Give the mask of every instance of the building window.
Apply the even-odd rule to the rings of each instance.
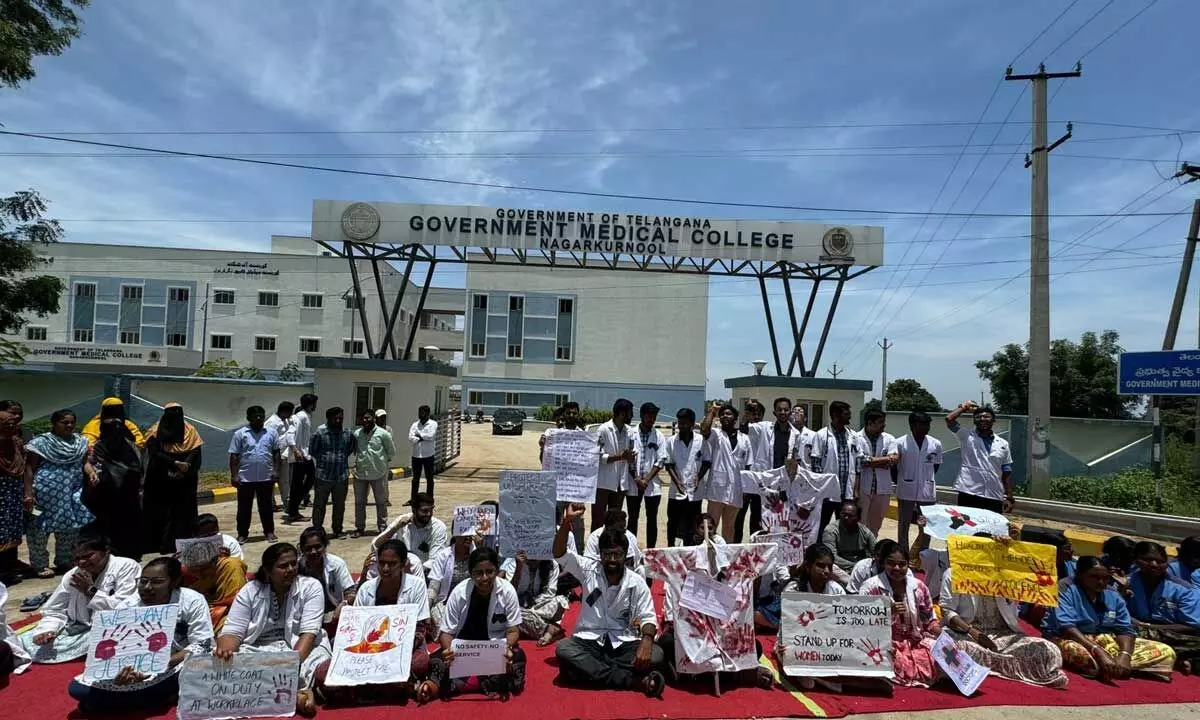
[[[218,305],[235,305],[235,290],[219,289],[213,291],[213,304]]]
[[[136,331],[121,331],[119,334],[119,343],[125,345],[136,345],[140,344],[140,332]]]
[[[186,333],[168,333],[166,336],[166,345],[169,347],[187,347],[188,343]]]
[[[556,349],[555,356],[557,361],[571,361],[573,354],[573,320],[574,300],[570,298],[559,298],[556,335]]]
[[[143,286],[138,286],[124,285],[121,287],[122,297],[123,300],[141,300],[143,296]]]
[[[93,330],[89,329],[75,329],[73,335],[73,341],[79,343],[93,343]]]
[[[516,406],[520,405],[520,394],[518,393],[505,392],[505,404],[511,406]]]
[[[473,309],[479,309],[486,310],[488,305],[488,296],[483,294],[476,294],[472,296],[473,298],[473,303],[472,305]]]
[[[343,339],[343,354],[355,356],[364,354],[364,340],[359,340]]]
[[[189,298],[190,292],[188,288],[174,287],[169,289],[168,298],[170,302],[187,302]]]
[[[304,293],[302,296],[302,308],[317,309],[323,308],[323,295],[318,293]]]
[[[569,394],[555,394],[554,399],[554,407],[561,407],[565,405],[569,400]]]
[[[92,283],[80,283],[75,285],[75,293],[76,297],[95,297],[96,291],[96,286]]]
[[[471,349],[470,356],[474,358],[483,358],[486,354],[486,347],[485,343],[473,343],[471,345]]]
[[[382,385],[359,384],[355,386],[355,415],[360,417],[363,412],[371,410],[387,409],[388,386]]]
[[[560,298],[558,302],[559,306],[558,313],[573,313],[573,300],[569,298]]]
[[[321,342],[319,338],[299,338],[299,352],[302,353],[311,354],[320,353]]]
[[[276,352],[276,337],[272,336],[255,336],[255,350],[263,352]]]
[[[399,313],[400,323],[407,323],[408,316],[407,312],[404,308],[400,308]]]
[[[521,359],[523,355],[523,320],[524,296],[509,296],[509,305],[508,318],[506,359]]]
[[[210,348],[216,350],[232,350],[232,335],[228,334],[212,334],[210,337]]]
[[[468,405],[483,405],[483,394],[479,391],[468,391]]]
[[[279,296],[278,292],[270,291],[258,291],[258,306],[263,307],[278,307],[279,303]]]
[[[507,346],[506,359],[521,359],[522,357],[523,345],[514,345],[511,344]]]
[[[509,308],[510,312],[523,311],[524,301],[524,296],[510,296],[509,301]]]
[[[348,310],[357,310],[361,308],[363,304],[363,297],[358,294],[351,294],[346,296],[345,297],[345,308]]]
[[[556,360],[571,360],[571,349],[568,345],[567,347],[561,346],[556,346]]]
[[[48,331],[46,327],[42,326],[27,326],[26,331],[26,340],[35,341],[46,341],[48,336]]]

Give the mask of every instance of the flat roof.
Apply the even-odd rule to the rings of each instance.
[[[323,356],[306,356],[305,361],[306,367],[315,369],[319,368],[345,370],[434,374],[450,377],[458,377],[457,368],[442,363],[371,358],[358,358]]]
[[[752,387],[780,387],[802,389],[815,389],[838,390],[870,392],[873,388],[873,381],[869,380],[836,379],[828,378],[751,375],[724,379],[724,387],[729,388]]]

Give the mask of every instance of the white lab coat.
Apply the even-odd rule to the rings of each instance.
[[[891,467],[881,468],[862,467],[859,477],[859,490],[861,495],[889,495],[893,493],[894,485]],[[896,453],[896,437],[883,431],[873,442],[864,432],[859,435],[864,458],[887,456]]]
[[[637,475],[648,476],[656,467],[660,469],[660,474],[647,484],[643,497],[655,497],[661,495],[661,483],[665,479],[661,470],[668,462],[665,438],[658,429],[652,428],[643,440],[640,428],[634,426],[630,434],[634,440],[634,445],[637,458],[635,465]],[[636,482],[631,478],[627,485],[626,494],[632,496],[639,496],[639,490]]]
[[[301,635],[308,633],[317,636],[317,644],[328,648],[328,641],[322,627],[324,612],[324,597],[320,583],[314,578],[298,575],[289,590],[284,603],[284,638],[288,646],[294,648]],[[268,615],[270,605],[271,589],[269,584],[251,580],[239,591],[228,613],[220,635],[236,637],[246,644],[253,645],[269,624]]]
[[[772,469],[776,466],[774,462],[774,446],[776,433],[775,420],[750,423],[747,428],[752,447],[751,470],[759,471]],[[787,454],[789,458],[795,452],[798,457],[803,451],[801,447],[801,434],[789,422],[788,426],[789,432],[788,447]]]
[[[636,431],[627,425],[618,430],[613,421],[609,420],[600,426],[597,433],[600,453],[597,488],[616,492],[623,491],[630,483],[628,462],[624,460],[609,463],[609,457],[618,455],[634,445],[633,435]]]
[[[814,472],[838,474],[839,467],[837,438],[831,427],[827,426],[814,433],[811,453]],[[848,450],[849,454],[847,479],[842,489],[842,499],[853,499],[863,456],[859,433],[846,426]]]
[[[670,487],[669,500],[685,499],[689,501],[698,500],[698,478],[701,467],[705,459],[704,452],[705,444],[703,436],[699,432],[693,431],[691,445],[684,443],[677,434],[667,440],[667,463],[674,466],[675,471],[682,481],[686,492],[681,494],[673,481]]]
[[[25,671],[32,662],[32,658],[18,637],[7,624],[4,607],[8,599],[7,587],[0,582],[0,641],[8,645],[13,655],[14,663],[14,673],[19,674]]]
[[[741,473],[750,466],[752,451],[749,436],[739,431],[736,436],[736,446],[732,444],[728,435],[724,430],[713,426],[706,441],[707,453],[711,461],[711,467],[708,477],[701,490],[700,497],[707,500],[741,507],[743,500],[743,484]]]
[[[936,502],[936,493],[935,468],[943,463],[943,444],[931,435],[926,435],[923,443],[918,444],[912,435],[908,434],[896,441],[896,449],[900,456],[897,467],[899,484],[896,493],[900,500],[928,503]]]
[[[519,627],[522,621],[522,612],[517,594],[511,583],[501,577],[496,577],[487,610],[488,634],[489,639],[503,639],[510,628]],[[475,584],[471,578],[459,583],[446,601],[441,631],[456,636],[465,622]]]
[[[67,572],[42,609],[42,617],[33,631],[34,635],[49,632],[57,632],[75,622],[90,626],[92,613],[116,609],[131,599],[137,598],[137,582],[141,575],[141,565],[134,560],[110,555],[105,568],[93,582],[97,592],[91,599],[71,585],[71,580],[80,570],[76,567]]]

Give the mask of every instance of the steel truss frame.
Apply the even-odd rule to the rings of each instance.
[[[365,302],[356,302],[364,334],[364,344],[368,357],[410,361],[419,320],[438,263],[615,270],[754,278],[758,279],[776,375],[810,377],[816,376],[845,282],[871,271],[877,266],[853,266],[845,264],[822,264],[647,255],[641,256],[618,253],[591,253],[568,251],[507,249],[452,245],[388,244],[353,242],[334,243],[317,241],[325,250],[348,261],[356,295],[361,298],[362,280],[356,260],[369,261],[386,326],[380,345],[376,348],[368,325]],[[416,311],[402,351],[396,347],[393,334],[401,306],[416,262],[428,263]],[[780,280],[787,308],[793,347],[785,367],[777,333],[767,285],[767,280]],[[821,284],[833,282],[835,287],[811,363],[807,361],[803,347]],[[381,262],[403,263],[403,282],[388,310],[380,266]],[[802,318],[798,323],[792,281],[811,282]]]

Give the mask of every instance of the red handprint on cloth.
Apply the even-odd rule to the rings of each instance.
[[[876,666],[882,665],[884,661],[883,651],[881,647],[870,640],[866,639],[859,640],[858,646]]]
[[[829,615],[829,609],[825,606],[818,606],[813,610],[801,612],[796,619],[801,626],[806,628],[811,623],[819,619],[826,619]]]
[[[160,630],[150,635],[146,639],[147,643],[147,647],[150,652],[156,652],[168,646],[169,642],[167,635],[164,631]]]

